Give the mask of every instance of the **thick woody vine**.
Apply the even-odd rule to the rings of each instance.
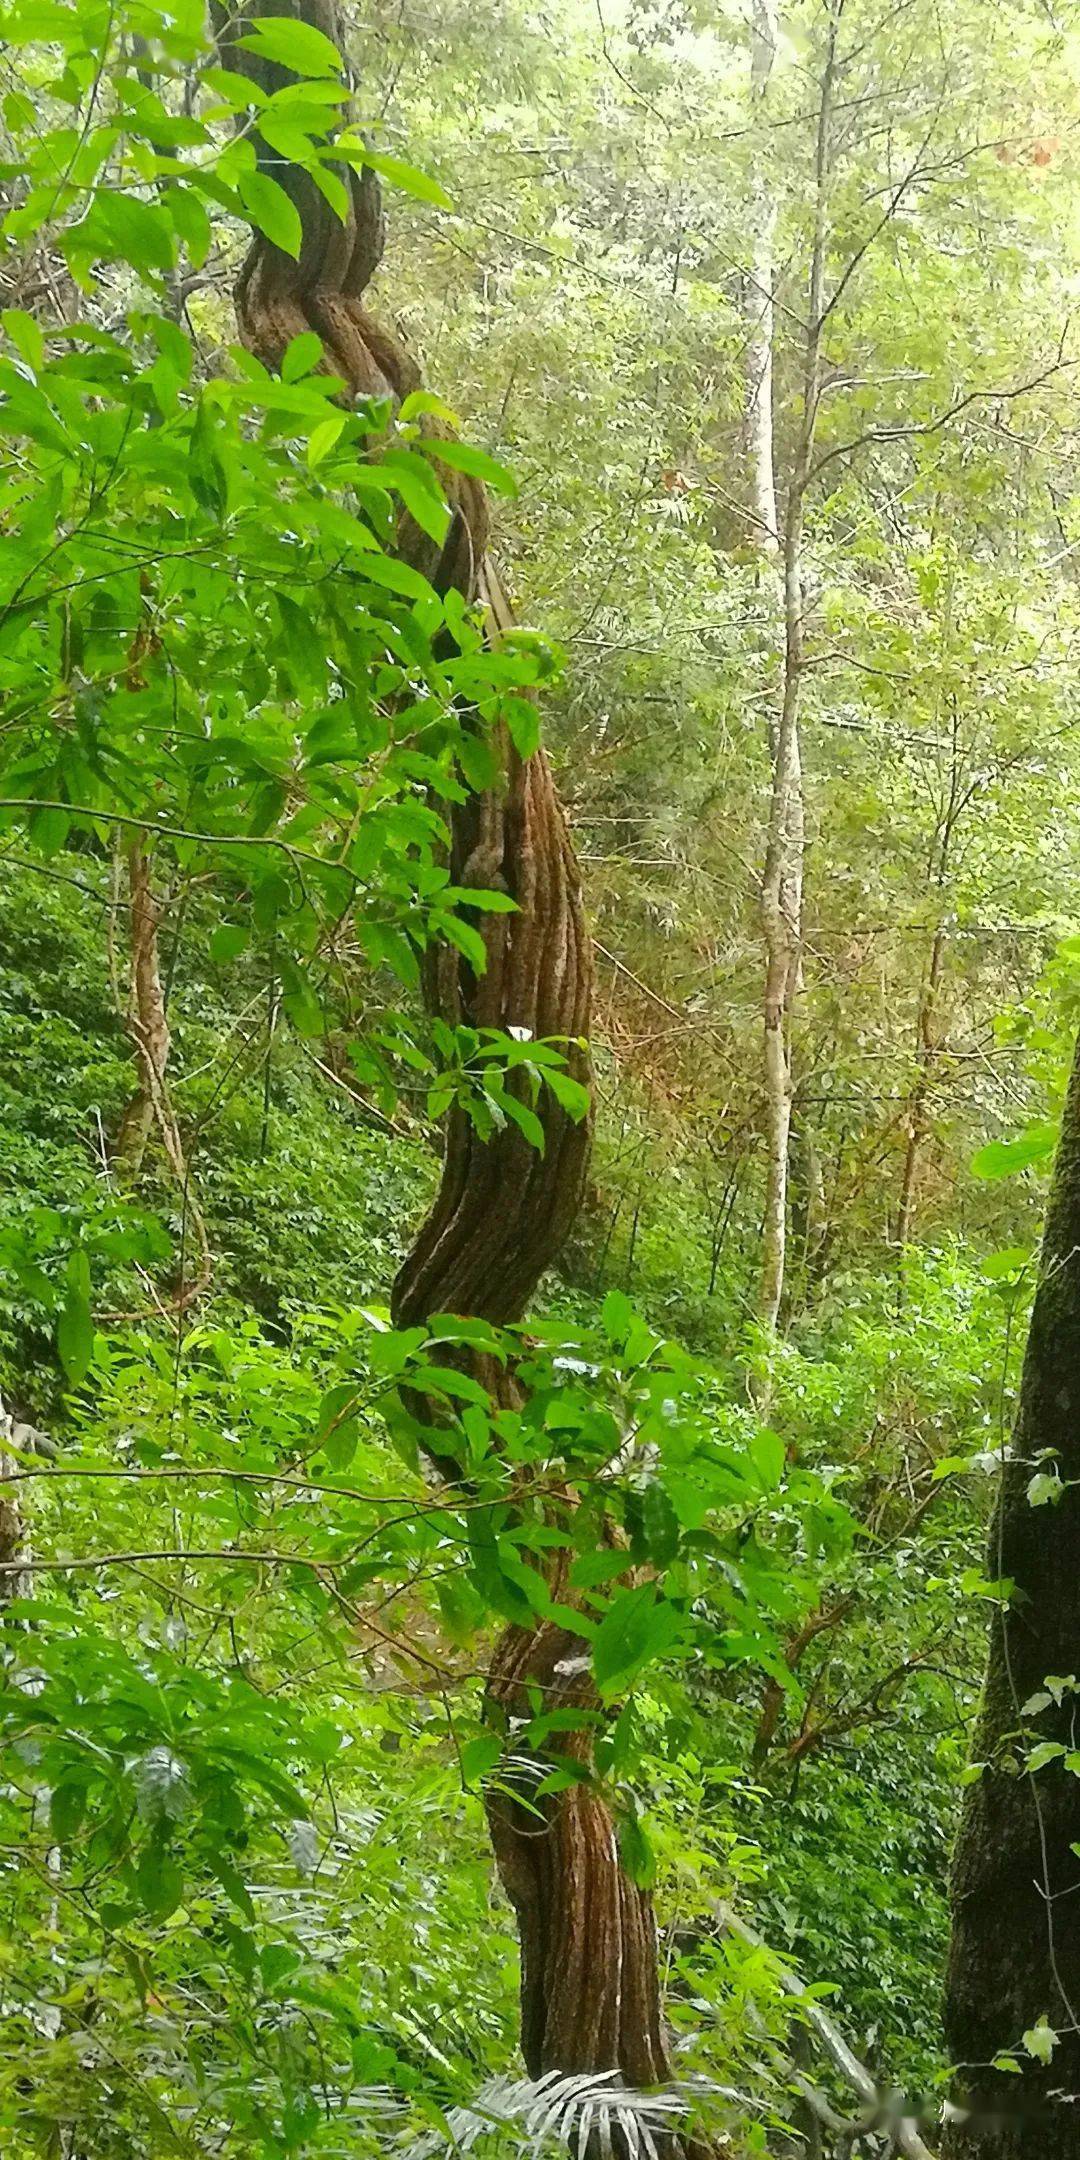
[[[671,2077],[671,2061],[661,2013],[654,1921],[649,1896],[622,1868],[611,1812],[593,1783],[586,1779],[538,1805],[503,1788],[489,1800],[489,1822],[498,1870],[517,1914],[522,1960],[522,2049],[529,2072],[617,2072],[628,2086],[657,2085]],[[581,1043],[591,1022],[592,960],[577,863],[544,751],[523,758],[506,741],[499,785],[471,795],[452,812],[451,873],[454,884],[501,890],[515,900],[515,913],[485,917],[486,967],[478,974],[454,951],[441,952],[428,971],[428,1004],[442,1019]],[[580,1207],[591,1129],[543,1091],[541,1152],[512,1123],[483,1141],[463,1110],[449,1115],[440,1190],[393,1287],[394,1322],[405,1327],[447,1310],[505,1325],[521,1319],[542,1273],[560,1249]],[[315,330],[327,364],[354,397],[403,398],[418,386],[418,370],[396,336],[370,314],[363,296],[381,257],[384,228],[378,184],[370,169],[346,172],[349,213],[343,222],[304,171],[275,161],[274,174],[299,211],[304,239],[296,261],[256,231],[236,288],[237,311],[244,340],[266,366],[277,368],[294,336]],[[514,1718],[539,1691],[547,1708],[581,1708],[581,1731],[560,1737],[561,1749],[589,1767],[596,1696],[580,1636],[548,1621],[507,1628],[495,1647],[488,1682],[488,1713],[498,1722]],[[442,595],[451,590],[486,607],[493,639],[509,625],[505,602],[486,558],[490,522],[484,490],[474,479],[446,466],[441,474],[453,515],[441,548],[404,517],[398,550]],[[230,60],[270,92],[287,79],[279,67],[232,43],[242,19],[217,26]],[[329,0],[262,0],[261,11],[298,17],[342,45]],[[484,1373],[504,1402],[513,1395],[513,1376]],[[588,1057],[575,1047],[570,1062],[587,1083]]]

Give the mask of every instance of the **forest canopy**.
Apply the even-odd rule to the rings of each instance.
[[[1070,0],[370,0],[3,1],[0,38],[0,2147],[7,2160],[438,2160],[443,2153],[613,2160],[1060,2160],[1080,2152],[1080,1679],[1080,928],[1079,11]]]

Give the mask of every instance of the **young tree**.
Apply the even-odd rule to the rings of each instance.
[[[766,1168],[762,1255],[757,1315],[769,1332],[777,1327],[785,1279],[792,1094],[790,1025],[801,965],[805,818],[800,719],[805,667],[804,529],[820,405],[823,337],[832,302],[825,299],[833,150],[833,109],[843,0],[835,0],[825,13],[818,93],[811,242],[806,294],[800,409],[783,523],[782,548],[784,646],[780,711],[772,741],[772,781],[760,905],[766,960],[763,1006]]]

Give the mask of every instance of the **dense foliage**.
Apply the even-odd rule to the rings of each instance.
[[[990,1601],[984,1528],[1013,1398],[1035,1240],[1078,998],[1074,305],[1079,44],[1070,9],[796,4],[782,24],[766,104],[754,104],[740,7],[374,6],[350,29],[357,121],[326,39],[273,13],[247,34],[296,75],[267,99],[214,52],[201,5],[17,0],[2,10],[4,177],[0,383],[0,1297],[2,1686],[0,1690],[0,2141],[12,2160],[349,2155],[473,2139],[483,2092],[511,2143],[543,2142],[515,2096],[515,1936],[490,1874],[480,1793],[531,1750],[552,1793],[582,1775],[540,1699],[510,1736],[484,1715],[484,1648],[499,1625],[549,1613],[552,1547],[570,1552],[571,1617],[599,1689],[596,1764],[630,1875],[656,1890],[669,2009],[684,2066],[733,2152],[789,2152],[801,2072],[848,2109],[787,1987],[796,1970],[881,2075],[934,2106],[947,2071],[938,2016],[947,1866]],[[447,809],[491,783],[502,738],[533,750],[539,709],[564,786],[599,936],[598,1144],[586,1207],[537,1315],[508,1333],[453,1316],[395,1333],[388,1284],[436,1179],[437,1122],[457,1102],[483,1137],[512,1120],[535,1145],[544,1090],[584,1114],[566,1046],[427,1021],[419,984],[441,945],[483,966],[478,923],[507,897],[449,881]],[[783,488],[799,441],[806,282],[815,221],[832,294],[803,545],[805,892],[792,1042],[788,1269],[777,1337],[754,1320],[764,1188],[759,887],[784,633],[777,579],[748,517],[743,433],[747,205],[763,172],[776,203],[775,458]],[[349,164],[387,182],[393,234],[380,292],[442,393],[342,409],[316,339],[296,339],[274,377],[235,342],[230,294],[249,223],[295,255],[300,230],[254,145],[305,166],[335,208]],[[527,626],[491,649],[479,617],[398,558],[399,515],[440,541],[449,525],[440,460],[497,492],[499,549]],[[518,1365],[520,1406],[495,1403],[468,1352]],[[829,32],[835,81],[830,168],[821,175],[820,85]]]

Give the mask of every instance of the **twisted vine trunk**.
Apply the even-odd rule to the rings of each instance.
[[[494,1796],[488,1815],[497,1867],[516,1913],[521,1943],[522,2047],[529,2073],[617,2071],[633,2086],[665,2081],[671,2068],[661,2015],[656,1939],[650,1900],[620,1866],[613,1820],[601,1797],[585,1783],[538,1803]],[[452,811],[452,881],[503,890],[518,904],[514,915],[483,917],[487,965],[480,976],[453,950],[442,950],[426,973],[429,1007],[444,1019],[571,1039],[570,1070],[587,1085],[593,965],[576,860],[545,753],[523,759],[504,741],[502,782]],[[540,1277],[562,1246],[580,1205],[591,1141],[589,1121],[575,1122],[546,1089],[537,1108],[546,1141],[541,1153],[512,1125],[482,1142],[460,1109],[449,1113],[439,1194],[394,1285],[392,1317],[402,1327],[447,1310],[504,1325],[521,1319]],[[351,207],[342,224],[305,173],[275,160],[273,172],[300,210],[304,237],[298,262],[256,233],[236,290],[237,310],[244,339],[267,366],[277,367],[292,337],[313,328],[323,341],[325,360],[354,396],[404,396],[418,385],[417,369],[396,338],[367,312],[362,297],[381,256],[384,223],[374,174],[343,172]],[[398,549],[436,588],[486,603],[493,640],[511,620],[486,554],[490,518],[484,490],[473,480],[446,467],[441,475],[454,518],[441,549],[403,518]],[[580,1637],[543,1622],[505,1630],[493,1654],[487,1700],[493,1717],[514,1716],[530,1688],[540,1687],[546,1707],[596,1705]],[[259,13],[297,16],[341,43],[332,0],[260,0]],[[235,17],[218,25],[230,61],[272,91],[288,77],[231,41],[244,23]],[[559,1743],[588,1760],[590,1727]],[[485,1371],[484,1379],[510,1401],[514,1378]]]

